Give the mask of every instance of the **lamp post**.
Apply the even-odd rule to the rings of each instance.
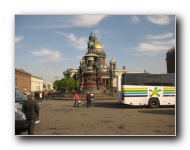
[[[113,81],[114,73],[114,69],[112,67],[109,69],[110,81],[110,98],[113,97]]]
[[[115,71],[116,63],[114,59],[112,58],[113,59],[109,62],[110,64],[109,72],[108,73],[110,77],[110,100],[112,96],[113,98],[113,79],[115,76]]]

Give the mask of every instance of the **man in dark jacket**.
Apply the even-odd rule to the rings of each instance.
[[[27,96],[28,100],[29,101],[24,102],[23,107],[22,105],[22,110],[26,117],[27,126],[28,130],[28,135],[33,135],[35,123],[37,117],[39,117],[39,109],[40,109],[37,102],[34,99],[33,101],[33,96],[34,95],[30,94]]]
[[[91,95],[88,91],[86,96],[87,104],[87,109],[90,105],[91,99]]]

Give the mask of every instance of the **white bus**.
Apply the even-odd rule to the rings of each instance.
[[[118,76],[118,102],[121,102],[125,104],[137,106],[141,105],[145,105],[150,107],[151,108],[156,108],[162,105],[175,105],[176,101],[176,97],[175,78],[175,74],[158,74],[138,73],[123,73],[122,76]]]

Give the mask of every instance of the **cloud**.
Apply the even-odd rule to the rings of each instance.
[[[131,22],[135,24],[139,23],[140,21],[140,19],[136,16],[132,16],[131,19],[132,19]]]
[[[158,51],[165,50],[169,49],[168,46],[164,45],[159,45],[152,43],[139,43],[139,46],[137,50],[142,52],[145,51]]]
[[[65,15],[57,17],[56,16],[56,20],[50,18],[48,22],[45,23],[47,24],[42,24],[29,26],[23,27],[26,28],[36,28],[34,29],[43,28],[64,28],[81,27],[91,27],[96,25],[106,17],[106,15]],[[54,24],[51,23],[54,22]]]
[[[62,36],[66,37],[69,43],[69,45],[77,49],[82,50],[86,50],[87,48],[87,42],[85,37],[77,37],[73,34],[75,33],[68,33],[60,32],[56,32],[57,34]]]
[[[172,40],[164,41],[152,41],[153,44],[162,45],[169,45],[174,46],[175,44],[175,39],[170,39]]]
[[[169,38],[173,36],[173,33],[166,33],[168,34],[156,35],[147,35],[146,38],[149,39],[162,39]]]
[[[156,56],[157,53],[144,52],[142,53],[135,53],[134,56],[144,56],[142,57],[147,56]]]
[[[104,15],[79,15],[81,16],[76,16],[71,19],[70,21],[70,25],[73,26],[88,27],[89,27],[93,26],[97,24],[107,16]]]
[[[23,36],[15,36],[15,43],[17,43],[24,39]]]
[[[171,39],[172,36],[173,38],[173,33],[165,33],[167,34],[153,35],[147,35],[145,36],[148,41],[139,43],[138,45],[139,46],[133,49],[140,53],[141,54],[136,54],[136,56],[139,55],[139,56],[142,55],[153,55],[159,52],[167,51],[168,50],[172,47],[175,46],[176,42],[175,39]]]
[[[93,34],[97,36],[98,40],[99,41],[102,37],[102,35],[106,35],[111,33],[112,31],[104,29],[95,29],[93,32]]]
[[[19,49],[23,47],[19,42],[23,40],[25,38],[22,36],[15,36],[15,48],[18,49]]]
[[[59,62],[63,60],[64,59],[59,52],[60,51],[45,49],[40,49],[42,50],[35,51],[31,51],[31,52],[34,56],[38,56],[43,58],[41,59],[46,62],[46,61],[55,62]]]
[[[155,24],[160,25],[166,25],[170,24],[170,23],[173,18],[174,17],[163,15],[150,15],[152,16],[147,16],[147,20]]]
[[[137,44],[140,45],[136,48],[134,49],[138,52],[145,52],[145,54],[148,54],[156,52],[156,53],[159,52],[166,51],[170,49],[171,47],[175,45],[175,39],[171,39],[173,40],[163,41],[153,41],[141,43]],[[148,52],[150,53],[147,53]]]

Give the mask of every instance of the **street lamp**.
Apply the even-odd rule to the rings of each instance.
[[[113,59],[109,62],[110,64],[110,65],[108,73],[110,77],[110,98],[113,97],[113,79],[115,76],[115,71],[116,63],[114,59],[112,58]]]

